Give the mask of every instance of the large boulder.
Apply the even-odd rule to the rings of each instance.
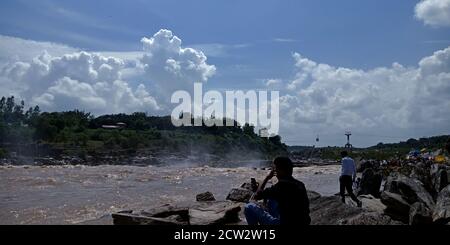
[[[409,174],[410,178],[416,179],[420,181],[428,192],[432,191],[433,189],[430,176],[430,169],[429,165],[426,164],[421,162],[419,162],[414,165],[412,165],[411,173]]]
[[[356,166],[357,173],[358,172],[362,172],[367,169],[372,168],[373,168],[373,161],[371,160],[362,160],[361,162],[360,160]]]
[[[350,205],[344,204],[338,196],[328,196],[322,197],[315,195],[311,195],[308,191],[308,196],[314,197],[310,200],[310,210],[311,224],[314,225],[397,225],[402,223],[393,220],[389,217],[379,212],[377,208],[370,210],[366,208],[360,208]],[[372,196],[367,196],[368,200]]]
[[[359,186],[357,193],[357,195],[369,195],[369,194],[375,197],[379,197],[380,195],[380,189],[382,181],[382,176],[380,172],[375,172],[372,168],[368,168],[363,171]]]
[[[362,195],[358,197],[361,201],[362,203],[362,207],[363,209],[368,211],[371,212],[383,213],[386,208],[386,206],[382,203],[380,199],[373,197],[375,196],[369,195]],[[352,202],[352,204],[356,205],[356,203]]]
[[[311,225],[337,225],[341,224],[340,221],[357,215],[363,212],[363,210],[359,208],[349,206],[345,204],[341,201],[340,197],[334,196],[328,196],[324,197],[319,197],[314,200],[310,201],[310,209]]]
[[[242,202],[247,203],[250,199],[253,193],[253,192],[247,189],[239,188],[233,188],[227,196],[226,199],[229,200],[237,202]]]
[[[450,185],[448,185],[448,186],[441,190],[438,195],[435,207],[434,208],[432,217],[434,222],[438,224],[448,224],[450,221]]]
[[[214,201],[216,200],[214,196],[211,192],[203,192],[205,193],[201,193],[196,196],[196,200],[200,202],[210,201]]]
[[[420,202],[424,204],[429,208],[433,208],[434,202],[432,197],[419,180],[410,178],[400,174],[396,176],[389,176],[386,182],[385,189],[383,190],[393,193],[399,194],[404,200],[410,204],[412,204],[416,202]]]
[[[400,174],[399,174],[396,172],[392,172],[387,178],[384,185],[384,191],[387,191],[393,193],[397,193],[399,192],[397,186],[397,181],[396,181]]]
[[[450,171],[448,171],[448,167],[446,165],[440,164],[433,164],[431,167],[430,171],[431,181],[431,185],[433,186],[435,193],[438,193],[449,184],[448,174]]]
[[[404,200],[402,196],[398,194],[387,191],[385,191],[381,193],[381,201],[385,206],[386,204],[386,208],[384,211],[385,214],[396,220],[402,221],[404,223],[408,223],[409,219],[410,206],[406,200]]]
[[[412,225],[423,225],[432,224],[433,220],[432,219],[432,211],[426,206],[422,203],[421,202],[417,202],[412,205],[411,206],[409,216],[409,224]]]

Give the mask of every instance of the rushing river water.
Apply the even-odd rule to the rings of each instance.
[[[130,166],[76,166],[68,165],[66,166],[0,166],[0,224],[74,224],[95,219],[119,210],[142,210],[168,203],[173,204],[188,205],[194,203],[196,194],[207,191],[212,192],[217,200],[225,200],[227,193],[234,187],[238,187],[244,182],[248,182],[252,176],[261,181],[269,171],[248,167],[228,168],[167,166],[163,167],[150,166],[146,167]],[[338,178],[339,166],[335,165],[327,166],[313,166],[294,169],[294,176],[305,183],[307,189],[316,191],[324,195],[332,195],[338,192]]]

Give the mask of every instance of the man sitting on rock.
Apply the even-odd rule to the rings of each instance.
[[[309,202],[305,186],[302,182],[296,179],[292,176],[293,170],[293,164],[289,158],[285,157],[278,157],[273,161],[274,168],[267,176],[259,187],[252,200],[259,200],[263,199],[267,200],[267,211],[256,203],[252,202],[248,203],[245,207],[244,212],[248,225],[255,225],[259,224],[264,225],[286,224],[293,225],[309,225],[311,221],[309,214]],[[277,176],[278,182],[274,185],[265,189],[266,184],[273,176]]]
[[[341,175],[339,179],[340,185],[340,194],[343,202],[345,203],[345,188],[352,200],[356,202],[358,207],[362,207],[362,202],[354,195],[352,186],[356,178],[356,168],[354,160],[348,156],[348,152],[346,151],[342,151],[341,154],[342,158]]]

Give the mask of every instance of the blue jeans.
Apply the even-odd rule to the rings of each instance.
[[[251,225],[255,225],[259,224],[264,225],[276,225],[280,224],[280,219],[279,215],[278,204],[276,201],[272,200],[268,200],[267,205],[268,210],[263,209],[262,207],[255,203],[249,203],[245,205],[244,213],[248,224]]]

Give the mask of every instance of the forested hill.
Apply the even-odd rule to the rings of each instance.
[[[363,148],[352,148],[352,157],[361,157],[369,159],[388,159],[394,157],[404,157],[412,150],[420,150],[424,149],[428,152],[432,152],[444,148],[450,139],[450,135],[444,135],[440,136],[436,136],[425,138],[413,139],[413,138],[397,143],[380,143],[374,146]],[[289,146],[288,149],[291,154],[299,158],[312,158],[333,159],[335,160],[340,158],[340,152],[343,150],[347,150],[343,147],[324,147],[314,148],[310,146]]]
[[[450,135],[443,135],[439,136],[427,137],[417,139],[411,138],[405,141],[402,141],[398,143],[380,143],[374,146],[368,148],[371,149],[385,149],[389,148],[394,149],[392,148],[405,149],[403,148],[412,149],[419,149],[427,148],[434,149],[443,148],[448,140],[450,139]]]
[[[141,112],[126,114],[105,115],[94,117],[90,113],[77,110],[61,112],[41,112],[38,106],[26,110],[24,102],[16,103],[13,96],[8,98],[3,97],[0,101],[0,157],[7,155],[11,147],[45,144],[62,152],[69,153],[69,151],[92,155],[100,152],[116,150],[116,151],[125,150],[131,152],[144,149],[150,152],[155,151],[172,153],[177,152],[200,152],[222,156],[232,154],[244,158],[270,158],[279,154],[285,154],[287,146],[281,142],[280,136],[263,138],[255,134],[254,126],[246,125],[240,126],[234,121],[233,126],[219,127],[196,126],[178,127],[173,126],[170,116],[151,116]]]

